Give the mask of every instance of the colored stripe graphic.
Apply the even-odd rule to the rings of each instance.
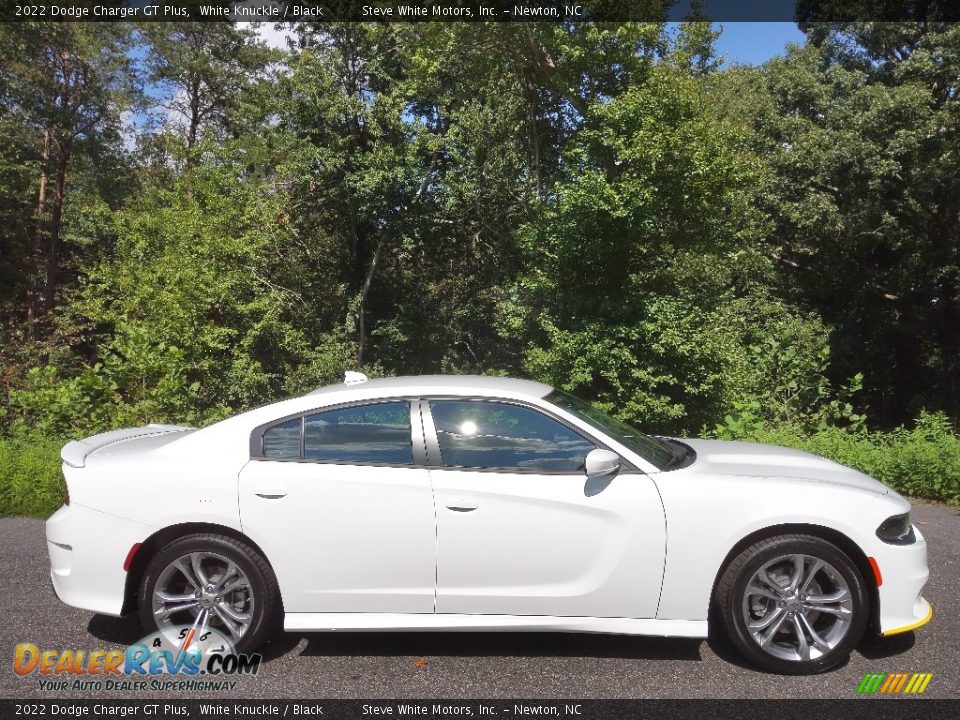
[[[898,674],[889,674],[886,678],[879,691],[881,694],[889,692],[891,687],[895,684],[899,676]]]
[[[923,694],[933,677],[933,673],[866,673],[855,691],[859,694],[871,694],[875,693],[884,694]]]
[[[885,673],[867,673],[864,677],[857,689],[857,693],[861,694],[876,693],[885,677]]]
[[[902,673],[895,675],[895,679],[888,691],[890,693],[899,693],[909,676],[909,673]]]

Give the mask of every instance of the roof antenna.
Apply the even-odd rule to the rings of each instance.
[[[349,385],[354,385],[363,383],[367,381],[368,377],[364,373],[353,371],[346,371],[344,375],[344,384]]]

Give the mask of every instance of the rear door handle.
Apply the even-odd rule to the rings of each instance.
[[[451,510],[459,512],[469,512],[478,508],[478,504],[475,499],[468,497],[460,497],[446,503],[446,507]]]
[[[283,498],[288,494],[285,488],[274,486],[258,488],[253,493],[260,498],[274,500]]]

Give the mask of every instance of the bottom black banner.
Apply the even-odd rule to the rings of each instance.
[[[247,720],[251,718],[288,718],[300,720],[308,718],[430,718],[567,718],[571,720],[604,720],[612,718],[640,718],[708,720],[715,718],[740,718],[744,720],[771,717],[781,720],[806,720],[838,717],[847,720],[891,718],[931,720],[960,717],[960,702],[952,700],[890,699],[886,700],[864,698],[853,700],[504,700],[287,700],[189,701],[133,700],[48,700],[30,701],[0,700],[0,718],[23,717],[52,718],[146,718],[152,720],[191,720],[195,718],[222,718],[228,720]]]

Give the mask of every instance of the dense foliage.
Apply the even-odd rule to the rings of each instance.
[[[0,516],[15,515],[27,515],[48,516],[62,504],[65,494],[65,487],[59,461],[59,450],[63,443],[51,439],[32,437],[15,439],[0,439]]]
[[[960,25],[928,24],[809,25],[805,44],[760,67],[724,67],[712,50],[716,32],[706,24],[298,24],[287,52],[268,49],[248,25],[0,25],[0,348],[5,497],[33,465],[21,438],[79,436],[115,426],[167,421],[203,424],[245,408],[333,381],[350,367],[376,374],[475,372],[536,376],[592,400],[622,418],[659,431],[771,439],[841,458],[915,494],[957,500],[957,439],[950,427],[960,415],[960,130]]]

